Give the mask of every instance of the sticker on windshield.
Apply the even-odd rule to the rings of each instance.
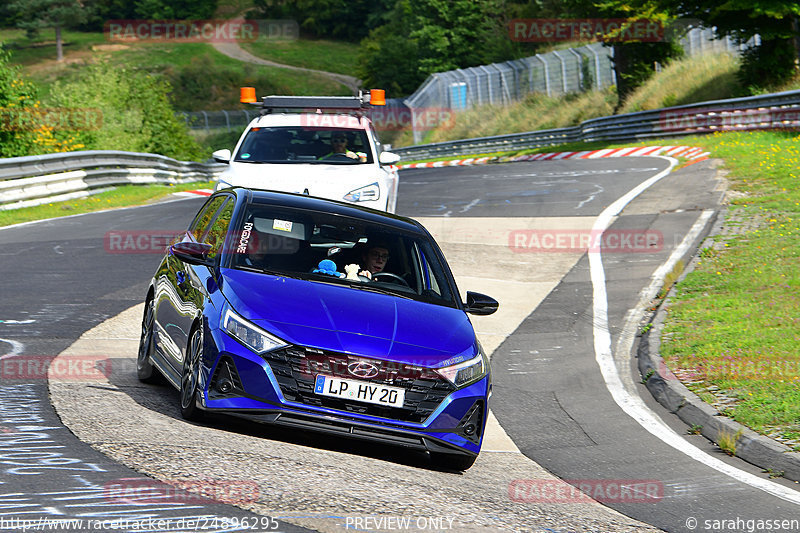
[[[251,154],[247,153],[244,153],[240,155],[242,159],[247,159],[251,157]]]
[[[273,229],[289,232],[291,232],[293,223],[290,221],[286,221],[275,219],[273,222]]]
[[[250,239],[253,227],[253,223],[248,222],[244,224],[243,229],[237,249],[237,253],[246,253],[248,244]]]

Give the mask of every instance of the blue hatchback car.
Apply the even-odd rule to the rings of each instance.
[[[164,377],[179,390],[182,416],[198,421],[205,412],[224,413],[263,422],[428,451],[435,464],[452,469],[468,469],[479,453],[486,423],[491,385],[490,366],[466,313],[486,315],[498,309],[495,299],[469,291],[464,304],[442,253],[429,233],[415,220],[365,208],[301,195],[245,189],[227,189],[212,195],[198,213],[180,242],[171,245],[151,282],[146,299],[137,365],[139,379],[148,383]]]

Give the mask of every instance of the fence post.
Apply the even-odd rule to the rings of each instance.
[[[583,66],[583,56],[574,49],[572,48],[567,49],[576,57],[577,64],[578,90],[582,93],[585,89],[584,85]]]
[[[536,58],[542,62],[544,68],[545,86],[545,91],[548,97],[551,95],[550,83],[549,74],[548,64],[547,63],[540,54],[536,54]]]
[[[557,51],[553,51],[552,54],[556,56],[560,62],[561,70],[561,74],[563,94],[567,94],[569,92],[568,89],[566,71],[565,62],[561,55]]]
[[[589,44],[584,47],[587,48],[594,57],[595,69],[595,73],[596,87],[599,91],[602,87],[600,67],[600,60],[599,55]]]

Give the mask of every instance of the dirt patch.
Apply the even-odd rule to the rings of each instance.
[[[129,45],[119,44],[102,44],[100,45],[94,45],[90,48],[93,51],[112,52],[125,50],[131,47]]]

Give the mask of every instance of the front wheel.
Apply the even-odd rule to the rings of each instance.
[[[187,348],[184,360],[182,376],[180,386],[180,400],[181,414],[184,419],[194,421],[200,421],[203,417],[203,411],[197,407],[196,402],[197,397],[200,371],[200,362],[202,354],[202,335],[199,327],[193,330]]]

